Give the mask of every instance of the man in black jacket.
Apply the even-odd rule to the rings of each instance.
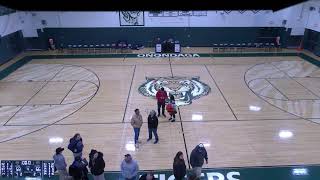
[[[154,144],[157,144],[159,140],[157,132],[158,124],[158,119],[156,115],[156,112],[153,110],[151,110],[149,115],[148,118],[148,124],[149,138],[146,140],[149,141],[152,139],[152,133],[153,133],[155,137],[155,141]]]
[[[69,167],[69,173],[73,178],[73,180],[89,180],[88,176],[88,172],[87,167],[88,163],[86,159],[79,156],[77,156],[74,161]]]
[[[103,158],[103,153],[99,152],[95,152],[93,155],[92,159],[89,164],[89,166],[91,170],[92,175],[94,180],[105,180],[104,175],[105,162]]]
[[[201,177],[201,173],[203,164],[205,159],[207,165],[208,163],[208,157],[207,152],[203,144],[201,143],[195,147],[192,151],[190,157],[190,165],[191,163],[193,173],[199,178]]]

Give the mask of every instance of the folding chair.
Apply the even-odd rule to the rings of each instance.
[[[111,48],[110,52],[113,53],[117,53],[116,44],[114,43],[111,44]]]
[[[105,48],[106,46],[106,51],[107,53],[111,53],[111,45],[110,44],[106,44]]]
[[[212,45],[213,51],[214,53],[216,49],[218,52],[219,50],[218,44],[214,44]]]
[[[89,46],[85,44],[84,46],[83,44],[83,52],[87,54],[89,51]]]
[[[72,53],[72,46],[73,45],[69,44],[67,46],[67,53]]]
[[[241,46],[241,52],[245,51],[246,45],[247,47],[246,43],[242,43]]]
[[[98,44],[97,43],[94,47],[94,52],[95,54],[99,54],[100,50],[100,45]]]
[[[122,43],[120,43],[118,44],[119,52],[122,53],[122,46],[123,48]]]
[[[128,48],[128,53],[132,53],[132,44],[128,44],[127,50]]]
[[[124,43],[122,47],[123,48],[123,52],[126,53],[128,52],[128,47],[126,43]]]
[[[230,50],[231,51],[235,52],[235,48],[236,49],[234,44],[232,43],[228,45],[228,46]]]
[[[100,44],[100,53],[103,54],[105,53],[105,44]]]
[[[72,45],[73,53],[75,53],[76,54],[78,49],[77,46],[78,45]]]

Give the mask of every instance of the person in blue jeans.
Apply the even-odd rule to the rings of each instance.
[[[135,113],[131,118],[131,124],[134,130],[134,140],[136,148],[140,147],[139,146],[138,143],[142,143],[139,140],[140,128],[142,127],[143,121],[142,117],[140,113],[139,109],[135,109]]]
[[[158,138],[157,130],[158,124],[158,119],[155,111],[153,110],[151,110],[149,115],[148,118],[148,125],[149,137],[147,141],[150,141],[152,138],[152,133],[153,133],[155,137],[155,141],[154,144],[157,144],[159,139]]]
[[[126,154],[124,160],[122,161],[120,169],[121,169],[121,173],[122,177],[126,180],[136,180],[138,175],[139,167],[137,161],[133,160],[130,154]]]

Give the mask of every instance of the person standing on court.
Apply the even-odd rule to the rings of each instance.
[[[58,172],[59,176],[59,180],[63,180],[68,179],[69,176],[67,170],[67,165],[64,157],[62,153],[62,151],[65,149],[60,147],[56,149],[56,152],[54,156],[53,155],[54,165]]]
[[[143,121],[142,117],[140,113],[139,109],[135,109],[134,114],[131,118],[131,124],[134,130],[134,139],[135,145],[138,149],[139,146],[138,143],[142,143],[137,139],[139,139],[140,129],[142,127]]]
[[[183,180],[186,174],[186,167],[184,159],[183,154],[180,150],[176,155],[174,159],[173,166],[173,173],[176,180]]]
[[[138,163],[134,160],[132,158],[130,154],[126,154],[125,157],[126,158],[122,161],[120,169],[121,169],[121,173],[124,179],[127,180],[136,180],[139,169]]]
[[[103,158],[103,153],[99,152],[95,152],[93,155],[92,160],[89,161],[89,167],[93,176],[93,179],[96,180],[105,180],[104,174],[105,162]]]
[[[79,156],[82,157],[82,155],[83,147],[84,147],[82,139],[79,133],[77,133],[74,135],[75,136],[71,138],[69,142],[68,149],[72,151],[74,156],[75,157]]]
[[[166,106],[166,110],[167,110],[170,116],[169,121],[171,120],[171,122],[175,122],[175,115],[177,112],[177,108],[175,104],[175,101],[170,101]]]
[[[165,104],[167,97],[168,99],[167,93],[164,89],[163,87],[159,89],[156,94],[157,103],[158,113],[158,118],[160,115],[160,109],[162,109],[162,114],[165,118],[166,117],[165,112]]]
[[[88,163],[86,159],[79,156],[76,156],[74,161],[73,162],[69,167],[69,171],[70,175],[73,177],[73,180],[89,180],[88,175],[88,171],[87,169]]]
[[[94,149],[91,149],[90,153],[89,154],[89,166],[90,170],[92,166],[92,162],[94,158],[94,156],[98,151]]]
[[[190,165],[191,163],[193,173],[199,178],[201,177],[201,173],[203,164],[205,159],[207,165],[208,163],[208,157],[207,152],[203,144],[201,143],[195,147],[192,151],[190,157]]]
[[[157,144],[159,139],[158,138],[157,130],[158,124],[158,119],[155,111],[153,110],[151,110],[149,115],[148,118],[148,124],[149,138],[146,140],[149,141],[152,139],[152,133],[154,134],[155,138],[154,144]]]

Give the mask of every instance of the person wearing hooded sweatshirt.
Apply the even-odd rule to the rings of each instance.
[[[176,155],[174,159],[173,166],[173,173],[176,180],[180,180],[184,179],[184,178],[186,174],[186,167],[185,162],[183,156],[183,154],[180,150]]]
[[[103,153],[99,152],[95,152],[94,156],[93,154],[93,160],[92,158],[91,165],[89,162],[89,166],[91,170],[92,176],[93,174],[93,179],[96,180],[105,180],[104,174],[105,162],[103,158]]]
[[[92,163],[94,156],[98,151],[94,149],[91,149],[90,153],[89,154],[89,166],[90,170],[92,166]]]
[[[138,175],[139,167],[137,161],[133,160],[131,155],[130,154],[126,154],[124,159],[121,164],[121,168],[120,166],[122,177],[126,180],[136,180]]]
[[[204,164],[204,160],[206,160],[206,164],[208,164],[208,157],[207,152],[203,144],[202,143],[198,145],[192,150],[190,157],[190,165],[191,163],[193,173],[199,178],[201,177],[201,173],[203,164]]]
[[[56,149],[56,152],[54,156],[53,155],[54,165],[58,172],[59,176],[59,180],[63,180],[68,179],[68,173],[66,167],[67,169],[67,165],[64,157],[62,153],[62,151],[65,149],[60,147]]]
[[[159,118],[160,114],[160,110],[162,107],[162,114],[165,118],[166,117],[165,112],[165,104],[167,97],[168,99],[167,93],[163,87],[162,87],[157,91],[156,96],[157,101],[158,115]]]
[[[74,156],[75,157],[79,156],[82,157],[83,145],[82,139],[79,133],[77,133],[74,135],[75,136],[71,138],[69,142],[68,149],[72,151]]]
[[[157,144],[159,139],[158,138],[157,130],[158,124],[158,118],[155,111],[153,110],[151,110],[149,115],[148,118],[148,125],[149,137],[147,141],[150,141],[152,138],[152,133],[153,133],[155,137],[155,141],[154,144]]]
[[[175,114],[177,114],[177,107],[175,103],[175,101],[172,101],[171,103],[171,101],[167,104],[166,109],[170,115],[169,121],[174,122],[175,122]]]

